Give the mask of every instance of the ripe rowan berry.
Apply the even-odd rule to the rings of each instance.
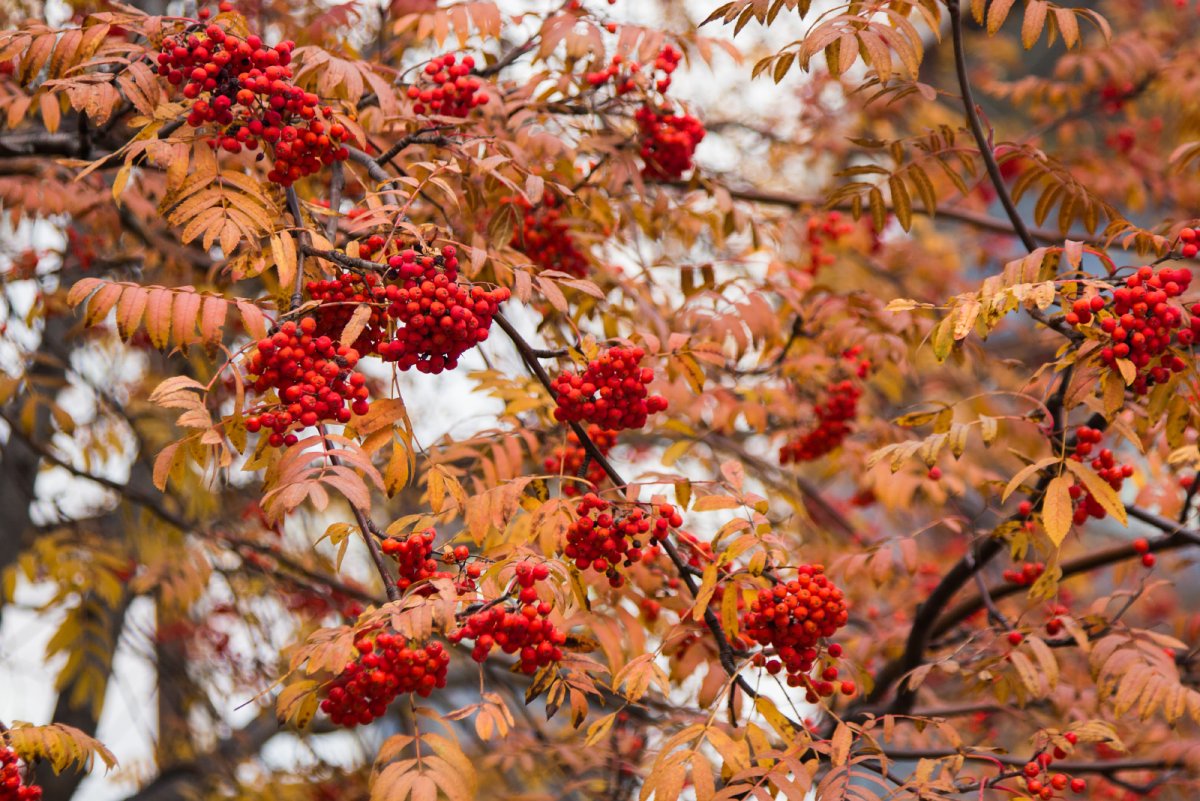
[[[185,121],[194,128],[212,127],[214,133],[208,140],[210,147],[234,154],[270,146],[275,159],[267,179],[286,187],[336,160],[348,159],[344,125],[327,126],[333,112],[329,106],[319,107],[319,98],[292,83],[291,59],[295,44],[287,40],[268,48],[256,34],[240,39],[216,23],[205,24],[198,20],[193,28],[164,39],[156,60],[158,74],[187,99],[192,101]]]
[[[1092,325],[1094,315],[1101,333],[1107,337],[1107,345],[1100,349],[1100,359],[1110,370],[1120,370],[1124,361],[1132,365],[1134,378],[1129,387],[1137,394],[1146,394],[1152,386],[1166,382],[1172,374],[1186,370],[1187,362],[1173,350],[1172,346],[1190,347],[1200,333],[1200,303],[1190,309],[1191,316],[1185,328],[1183,309],[1168,302],[1182,295],[1188,288],[1192,279],[1191,271],[1179,268],[1142,266],[1113,291],[1111,300],[1077,299],[1065,319],[1068,324],[1077,327]]]
[[[780,448],[780,462],[784,464],[813,461],[837,449],[852,431],[851,424],[857,415],[857,406],[863,391],[851,380],[844,380],[827,386],[823,400],[812,407],[818,425],[810,431],[792,438]]]
[[[23,784],[18,756],[12,748],[0,747],[0,801],[39,801],[42,797],[43,792],[41,787],[33,784]]]
[[[510,204],[520,211],[520,225],[513,235],[511,246],[526,255],[542,270],[555,270],[580,278],[585,277],[590,269],[587,258],[577,245],[568,225],[562,218],[563,209],[557,197],[548,191],[537,206],[522,196],[509,196],[501,199],[501,204]]]
[[[741,617],[742,630],[747,638],[765,647],[773,647],[787,672],[789,686],[805,687],[810,702],[834,693],[830,678],[815,682],[809,677],[821,654],[822,641],[836,633],[848,621],[848,611],[841,591],[825,575],[822,565],[800,565],[795,579],[760,590],[757,597]],[[830,658],[837,658],[842,651],[831,644],[825,651]],[[836,676],[836,669],[831,667],[832,673],[822,675]]]
[[[834,264],[835,256],[826,252],[828,246],[836,243],[854,231],[854,225],[843,217],[839,211],[832,211],[825,214],[811,216],[806,223],[806,232],[809,249],[809,259],[806,271],[812,274],[817,273],[821,267]]]
[[[638,506],[624,512],[610,511],[613,505],[590,492],[583,496],[576,508],[577,517],[567,530],[564,554],[574,560],[577,569],[604,572],[613,588],[623,586],[624,578],[616,568],[620,566],[629,567],[647,556],[642,545],[665,539],[670,529],[682,526],[682,517],[672,504],[661,504],[655,511],[657,516],[654,520]]]
[[[472,110],[488,103],[490,98],[482,89],[482,83],[478,78],[471,75],[475,62],[473,57],[467,56],[460,61],[455,54],[444,54],[430,60],[419,74],[418,82],[407,89],[408,97],[414,101],[413,109],[416,114],[430,114],[462,118],[467,117]]]
[[[245,420],[246,430],[252,433],[265,429],[271,431],[268,443],[274,447],[295,444],[297,437],[292,431],[324,421],[347,423],[353,414],[364,414],[369,407],[365,376],[353,370],[360,357],[355,349],[336,344],[329,336],[317,335],[317,320],[311,316],[298,321],[287,321],[271,336],[259,341],[243,363],[251,388],[260,395],[274,388],[278,394],[278,402],[257,407]]]
[[[355,644],[359,656],[347,664],[339,675],[321,690],[325,696],[320,706],[334,724],[351,728],[358,725],[364,725],[383,715],[391,701],[401,694],[412,693],[427,698],[433,690],[445,687],[449,656],[441,642],[433,641],[415,648],[406,638],[395,632],[382,632],[373,639],[361,638]]]
[[[381,544],[381,550],[397,562],[398,575],[397,584],[400,590],[406,590],[415,583],[433,578],[450,578],[451,574],[439,570],[437,563],[433,556],[433,543],[436,537],[436,531],[432,528],[420,533],[415,533],[404,539],[390,538],[384,539]]]
[[[611,430],[634,429],[643,428],[649,415],[666,410],[667,402],[664,397],[648,395],[647,385],[654,379],[653,369],[638,366],[646,354],[642,348],[612,347],[590,362],[581,374],[568,370],[559,375],[552,384],[556,397],[555,419],[562,421],[587,421]]]
[[[548,617],[553,608],[551,603],[537,600],[536,583],[547,578],[550,570],[543,564],[521,562],[516,565],[515,575],[519,588],[517,603],[492,605],[469,615],[461,626],[449,634],[450,641],[457,643],[465,639],[473,641],[472,658],[477,662],[485,661],[493,648],[498,647],[505,653],[518,655],[518,670],[530,676],[539,669],[562,659],[562,646],[566,641],[565,633],[557,629]]]
[[[641,137],[641,153],[644,163],[642,175],[649,180],[671,181],[678,180],[693,167],[693,154],[706,132],[701,122],[691,115],[674,113],[667,109],[660,110],[645,104],[635,114]]]

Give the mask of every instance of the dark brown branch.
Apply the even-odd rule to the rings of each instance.
[[[1008,191],[988,137],[984,131],[974,99],[967,70],[963,37],[963,23],[959,0],[948,0],[947,5],[950,16],[955,67],[966,116],[991,182],[1016,234],[1028,251],[1037,249],[1037,243],[1027,228]]]
[[[758,694],[739,672],[733,649],[716,614],[710,607],[705,607],[704,622],[716,641],[721,666],[739,688],[751,698],[757,698]],[[512,341],[525,365],[550,394],[554,395],[551,380],[538,360],[532,348],[501,313],[497,313],[494,320]],[[578,422],[569,421],[569,425],[589,455],[604,471],[616,487],[629,486],[624,478],[617,472]],[[694,577],[673,541],[668,538],[663,540],[662,546],[694,599],[698,596],[699,590]]]

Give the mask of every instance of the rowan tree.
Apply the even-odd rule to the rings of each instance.
[[[320,3],[224,0],[218,4],[9,3],[0,37],[0,198],[5,214],[0,392],[0,614],[36,604],[56,705],[43,721],[17,722],[0,690],[0,801],[86,798],[82,779],[99,758],[129,799],[691,799],[1185,799],[1200,791],[1200,620],[1191,583],[1197,527],[1200,294],[1194,286],[1199,10],[1186,0],[1059,5],[1043,0],[771,0]],[[106,707],[151,705],[153,760],[130,758],[96,739]],[[133,646],[154,668],[150,685],[115,691],[117,644]]]

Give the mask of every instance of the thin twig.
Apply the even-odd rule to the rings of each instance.
[[[973,96],[966,65],[961,8],[959,0],[948,0],[947,5],[950,17],[956,72],[967,119],[986,169],[999,199],[1012,225],[1014,231],[1027,249],[1032,252],[1037,249],[1037,243],[1027,228],[1014,203],[1005,183],[988,138],[984,131]]]

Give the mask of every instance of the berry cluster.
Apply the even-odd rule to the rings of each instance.
[[[1122,83],[1118,84],[1115,79],[1110,79],[1100,89],[1101,110],[1106,114],[1113,115],[1119,113],[1127,101],[1136,91],[1135,85],[1127,80]]]
[[[1200,232],[1193,228],[1189,227],[1184,227],[1179,234],[1179,238],[1181,243],[1180,254],[1182,258],[1189,259],[1196,257],[1200,252]]]
[[[817,273],[821,267],[834,264],[835,256],[826,252],[826,246],[837,243],[844,237],[853,232],[855,226],[849,221],[844,219],[840,212],[832,211],[826,214],[810,217],[807,222],[806,229],[810,257],[806,272],[813,274]]]
[[[342,143],[348,132],[340,123],[328,123],[333,113],[329,106],[318,109],[319,98],[292,83],[291,61],[294,42],[286,41],[268,48],[256,34],[241,40],[215,24],[196,25],[187,32],[164,40],[157,58],[158,72],[172,86],[182,86],[182,96],[194,101],[186,120],[195,129],[211,123],[222,131],[209,144],[232,153],[257,150],[263,142],[274,148],[275,163],[267,178],[286,187],[323,166],[349,157]]]
[[[1116,491],[1121,491],[1124,480],[1133,475],[1133,466],[1116,463],[1113,452],[1107,448],[1102,448],[1090,462],[1091,468]],[[1068,491],[1073,501],[1078,501],[1074,511],[1074,523],[1078,525],[1083,524],[1090,516],[1098,519],[1106,517],[1106,512],[1092,494],[1079,484],[1073,484]],[[1094,448],[1103,438],[1103,431],[1086,426],[1081,426],[1075,429],[1074,435],[1076,443],[1071,458],[1078,462],[1082,462],[1092,455]]]
[[[682,53],[668,44],[659,53],[654,64],[655,73],[662,76],[655,78],[655,88],[664,98],[663,106],[657,107],[648,101],[635,112],[641,143],[640,154],[644,162],[642,175],[649,180],[677,180],[693,167],[693,154],[706,133],[704,126],[696,117],[683,113],[676,113],[666,95],[672,83],[672,75],[680,63]]]
[[[796,579],[760,590],[758,596],[741,617],[742,629],[747,637],[763,646],[774,647],[778,658],[765,663],[768,672],[787,671],[789,686],[805,687],[809,703],[833,694],[836,669],[826,670],[816,682],[810,676],[819,658],[823,639],[832,636],[848,621],[848,612],[842,591],[827,578],[822,565],[801,565]],[[833,643],[825,650],[835,659],[841,652],[840,647]],[[841,690],[848,695],[854,692],[853,683],[843,683]]]
[[[387,317],[404,324],[397,329],[393,339],[380,345],[379,354],[384,361],[396,362],[402,371],[414,368],[423,373],[436,373],[455,368],[461,355],[487,338],[491,324],[500,304],[509,299],[511,292],[506,288],[486,289],[478,285],[458,284],[458,262],[455,248],[447,245],[439,255],[420,255],[410,248],[388,259],[389,277],[398,280],[382,290],[387,303]]]
[[[839,447],[851,431],[851,423],[857,415],[857,406],[863,390],[850,380],[843,380],[827,387],[825,399],[813,407],[817,423],[815,428],[788,441],[780,448],[780,460],[782,464],[806,462],[820,458]]]
[[[599,87],[611,81],[615,81],[615,90],[618,95],[623,95],[628,93],[636,87],[635,75],[640,72],[641,66],[637,61],[626,62],[622,55],[616,53],[611,59],[609,64],[605,69],[587,73],[585,78],[590,87]],[[623,73],[622,67],[627,65],[628,73]]]
[[[477,285],[459,284],[457,251],[452,245],[433,255],[421,253],[409,248],[387,257],[383,283],[373,273],[362,276],[347,273],[332,281],[312,281],[307,286],[310,296],[323,302],[313,313],[321,321],[321,330],[338,337],[360,302],[372,303],[373,310],[355,344],[364,354],[375,354],[405,370],[415,367],[423,373],[437,373],[456,367],[462,354],[487,338],[491,324],[500,304],[510,297],[510,290],[503,288],[489,290]],[[372,237],[360,246],[360,252],[373,253],[384,245],[381,237]],[[387,330],[389,321],[395,324],[395,331],[390,336]]]
[[[535,583],[548,578],[549,570],[545,565],[522,562],[516,565],[516,578],[520,589],[517,596],[518,604],[511,606],[499,605],[486,607],[468,616],[464,624],[449,635],[451,641],[457,643],[465,639],[473,641],[472,658],[477,662],[484,662],[494,647],[500,647],[505,654],[518,654],[518,670],[530,676],[540,668],[563,659],[561,647],[566,641],[566,635],[555,627],[547,618],[553,608],[551,602],[539,601]]]
[[[42,798],[42,788],[35,785],[23,785],[17,755],[12,749],[0,746],[0,801],[37,801]]]
[[[1050,801],[1069,788],[1074,794],[1083,794],[1087,789],[1087,782],[1081,778],[1073,778],[1062,772],[1050,773],[1050,767],[1056,759],[1064,759],[1068,754],[1061,748],[1055,747],[1053,753],[1042,752],[1034,759],[1025,764],[1022,777],[1029,795],[1042,801]],[[1078,736],[1071,731],[1062,736],[1071,745],[1078,743]]]
[[[309,313],[317,320],[318,330],[332,337],[339,337],[361,304],[370,304],[370,314],[355,342],[350,344],[361,354],[374,353],[386,332],[386,321],[381,307],[373,291],[379,282],[378,275],[368,273],[361,276],[347,272],[333,279],[308,281],[306,288],[310,298],[321,303]]]
[[[620,54],[615,54],[605,69],[587,73],[585,78],[590,87],[599,87],[614,81],[617,96],[632,92],[637,86],[636,76],[641,72],[642,66],[638,61],[632,60],[628,61]],[[670,44],[663,47],[656,57],[651,74],[662,73],[661,77],[654,78],[654,88],[661,94],[666,94],[672,84],[672,74],[677,68],[682,58],[682,53]]]
[[[290,431],[296,427],[312,427],[323,421],[347,423],[353,414],[363,415],[370,409],[365,376],[353,370],[359,359],[359,352],[352,348],[336,344],[329,335],[317,335],[318,325],[314,317],[305,317],[298,322],[287,321],[270,337],[260,340],[244,364],[253,389],[260,394],[272,389],[278,390],[279,404],[259,409],[245,419],[246,430],[252,433],[265,429],[272,430],[268,441],[272,447],[295,444],[298,438]]]
[[[445,687],[449,654],[440,642],[433,641],[421,647],[412,648],[402,635],[384,632],[372,640],[363,637],[354,643],[360,657],[346,665],[343,671],[327,686],[326,695],[320,706],[334,724],[350,727],[367,724],[384,714],[388,705],[400,694],[414,693],[427,698],[434,689]]]
[[[387,538],[382,541],[381,546],[382,552],[396,560],[398,571],[397,585],[402,592],[416,583],[430,578],[450,578],[451,574],[439,570],[437,561],[433,557],[433,545],[437,532],[432,528],[405,538]]]
[[[682,53],[671,45],[667,44],[660,51],[656,58],[653,69],[664,74],[661,78],[657,78],[655,87],[660,94],[667,94],[672,82],[672,75],[677,68],[682,58]]]
[[[586,256],[578,248],[567,224],[562,221],[562,209],[558,197],[546,191],[540,205],[534,206],[524,197],[505,197],[500,202],[510,203],[522,210],[520,229],[514,233],[511,246],[528,256],[542,270],[555,270],[581,278],[587,275],[589,266]]]
[[[592,570],[605,573],[612,587],[616,588],[624,585],[624,578],[617,570],[618,566],[629,567],[643,558],[642,544],[650,540],[662,541],[671,529],[682,525],[682,517],[673,505],[664,503],[656,507],[657,519],[652,519],[640,506],[621,514],[609,511],[612,505],[594,493],[587,493],[576,507],[577,517],[568,528],[564,552],[580,570]]]
[[[1041,562],[1032,563],[1027,562],[1022,565],[1020,570],[1009,569],[1004,571],[1002,575],[1004,580],[1020,586],[1032,586],[1043,573],[1045,569],[1045,564]]]
[[[573,430],[567,434],[567,445],[555,447],[551,456],[544,461],[544,467],[547,472],[559,475],[573,476],[587,480],[591,485],[596,486],[606,478],[604,470],[595,460],[591,458]],[[618,432],[604,429],[597,425],[590,424],[586,433],[603,455],[607,455],[616,443]],[[576,481],[563,482],[562,493],[569,497],[579,495],[583,490]],[[587,468],[585,473],[584,468],[585,463]]]
[[[693,167],[693,154],[706,133],[704,126],[697,118],[687,114],[677,114],[668,110],[658,110],[648,104],[638,109],[635,115],[639,128],[641,143],[640,154],[644,162],[642,173],[648,180],[670,181],[677,180]]]
[[[582,374],[567,370],[553,380],[553,384],[557,405],[553,416],[561,422],[585,420],[611,430],[638,429],[645,425],[648,416],[667,409],[667,400],[661,396],[649,396],[647,386],[654,378],[653,369],[638,366],[646,353],[639,347],[627,348],[615,347],[607,350],[589,364]]]
[[[459,62],[453,53],[433,58],[422,71],[422,85],[411,85],[407,91],[409,98],[415,101],[413,109],[416,114],[431,114],[462,118],[466,118],[473,109],[489,102],[489,96],[481,90],[481,81],[470,74],[475,64],[473,57],[467,55]]]
[[[1087,326],[1096,316],[1100,329],[1111,341],[1100,351],[1101,360],[1111,369],[1119,369],[1118,360],[1128,360],[1137,372],[1131,388],[1136,394],[1146,394],[1153,385],[1165,383],[1172,373],[1182,372],[1188,364],[1171,350],[1172,343],[1189,348],[1200,334],[1200,303],[1192,306],[1189,326],[1180,330],[1183,325],[1183,310],[1167,301],[1186,292],[1192,278],[1188,269],[1164,267],[1156,271],[1151,266],[1143,266],[1125,280],[1125,286],[1114,290],[1111,302],[1098,295],[1088,299],[1078,298],[1065,316],[1066,323],[1078,327]]]

